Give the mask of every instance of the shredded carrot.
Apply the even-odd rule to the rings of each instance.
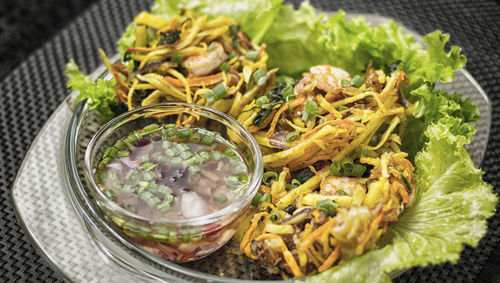
[[[340,251],[340,245],[337,245],[330,255],[328,257],[318,269],[319,272],[322,272],[330,268],[337,259],[339,255]]]
[[[370,239],[373,234],[378,228],[381,221],[384,215],[384,214],[382,211],[373,221],[370,225],[368,232],[365,234],[362,240],[357,246],[355,251],[356,255],[358,255],[362,253],[365,245]]]
[[[320,237],[322,234],[333,226],[336,220],[336,217],[333,218],[329,220],[318,228],[310,233],[299,246],[299,250],[304,251],[308,249],[313,243],[316,239]]]
[[[266,134],[265,137],[269,138],[274,132],[275,129],[281,115],[284,111],[288,110],[288,103],[287,103],[283,105],[282,105],[280,109],[275,114],[271,123],[270,128]],[[290,101],[289,103],[292,109],[300,105],[305,102],[305,97],[303,96],[298,96],[298,97]]]

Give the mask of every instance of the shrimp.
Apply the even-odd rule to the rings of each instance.
[[[329,65],[318,65],[310,68],[310,73],[305,74],[303,78],[298,82],[294,89],[295,93],[299,94],[305,91],[306,92],[311,91],[316,88],[327,93],[331,93],[340,88],[341,88],[341,82],[345,79],[350,81],[350,75],[345,70]]]
[[[362,185],[360,182],[353,178],[346,177],[328,176],[321,182],[320,189],[320,195],[337,195],[339,190],[343,191],[349,195],[352,195],[355,189],[358,185]]]
[[[209,74],[215,70],[227,60],[227,55],[224,51],[223,46],[219,43],[215,41],[215,46],[211,50],[207,50],[206,52],[188,57],[182,64],[182,66],[188,69],[189,73],[196,77],[203,76]]]

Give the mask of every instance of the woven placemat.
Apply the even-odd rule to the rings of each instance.
[[[0,136],[2,148],[0,152],[0,256],[0,281],[21,282],[57,281],[61,279],[37,254],[17,222],[9,196],[11,186],[18,168],[31,142],[44,123],[69,92],[65,89],[64,65],[71,57],[88,73],[101,64],[96,49],[103,48],[109,55],[114,53],[116,40],[127,25],[139,11],[148,9],[152,1],[136,0],[105,0],[94,4],[50,41],[31,55],[0,83]],[[493,1],[430,1],[380,1],[338,0],[333,2],[327,1],[310,1],[315,7],[326,10],[344,9],[351,12],[376,13],[396,19],[421,34],[440,29],[451,34],[451,43],[461,46],[468,59],[467,68],[489,95],[493,105],[493,122],[488,149],[484,163],[485,180],[498,189],[500,179],[498,161],[500,136],[498,115],[500,82],[498,65],[499,60],[500,4]],[[423,268],[413,268],[395,280],[401,282],[500,282],[500,278],[495,269],[499,253],[494,250],[500,237],[500,208],[498,213],[489,220],[489,230],[477,248],[466,247],[457,265],[445,264]]]

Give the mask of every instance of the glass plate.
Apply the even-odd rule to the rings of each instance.
[[[81,183],[82,178],[71,178],[79,175],[78,166],[68,167],[70,157],[76,157],[99,127],[94,114],[81,104],[76,106],[73,93],[59,106],[41,130],[28,151],[14,182],[11,194],[18,218],[34,245],[54,269],[69,281],[80,282],[96,281],[105,282],[123,282],[127,281],[148,282],[163,280],[174,282],[201,281],[234,282],[235,278],[252,279],[279,279],[262,272],[255,272],[255,264],[243,257],[235,256],[228,253],[230,245],[203,260],[181,265],[168,262],[155,257],[123,239],[120,233],[95,216],[91,202],[84,198],[85,190]],[[477,132],[467,147],[476,166],[480,167],[486,150],[491,122],[491,104],[485,93],[467,71],[462,70],[456,73],[456,78],[454,82],[437,86],[447,91],[460,93],[465,97],[471,98],[478,106],[481,119],[476,125]],[[377,24],[388,19],[375,15],[364,15],[368,21]],[[92,74],[93,79],[105,75],[106,71],[103,65]],[[414,32],[407,31],[419,38]],[[68,154],[63,153],[62,148],[66,150]]]

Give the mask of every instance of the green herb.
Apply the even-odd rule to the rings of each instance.
[[[251,205],[255,207],[257,207],[260,202],[260,200],[262,196],[263,195],[259,192],[257,192],[255,196],[252,198]]]
[[[281,218],[281,213],[278,211],[274,211],[269,215],[269,219],[270,219],[272,223],[276,223],[280,222]]]
[[[263,69],[259,69],[254,73],[253,77],[257,85],[260,86],[264,85],[267,81],[267,75],[265,70]]]
[[[276,172],[268,171],[264,173],[263,176],[262,180],[263,182],[266,186],[270,186],[271,185],[273,181],[277,181],[278,177],[278,174]]]
[[[257,59],[259,55],[259,51],[249,51],[245,54],[245,58],[249,60],[253,60]]]
[[[339,176],[341,175],[341,171],[342,167],[341,166],[337,161],[333,161],[329,168],[330,174],[330,175],[335,176]]]
[[[352,86],[353,86],[357,88],[361,87],[364,83],[364,80],[358,75],[354,76],[354,77],[351,82]]]
[[[173,54],[171,58],[170,57],[170,61],[174,63],[181,64],[183,61],[184,55],[178,54]]]
[[[231,68],[231,67],[228,63],[224,63],[219,67],[219,71],[220,70],[224,72],[228,72]]]
[[[301,119],[304,121],[308,120],[307,119],[316,117],[318,114],[318,108],[317,104],[313,101],[311,100],[307,100],[305,107],[304,112]]]
[[[225,204],[228,200],[227,196],[225,194],[221,193],[213,197],[213,201],[216,205],[220,206]]]
[[[318,200],[316,204],[316,208],[324,212],[329,216],[331,216],[331,217],[335,215],[335,211],[337,208],[338,207],[336,203],[330,200]]]

